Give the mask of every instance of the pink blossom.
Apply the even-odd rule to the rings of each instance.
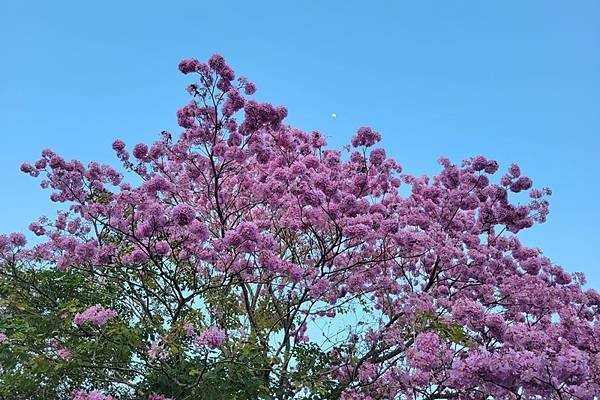
[[[186,204],[180,204],[172,208],[171,212],[171,216],[174,222],[178,225],[182,226],[189,225],[195,218],[195,210],[190,206]]]
[[[132,310],[136,317],[124,316],[132,328],[139,323],[147,337],[156,338],[147,347],[147,360],[165,365],[168,361],[210,369],[231,356],[224,347],[265,346],[266,355],[276,346],[296,357],[300,346],[317,349],[324,337],[328,339],[322,376],[343,399],[389,399],[431,395],[448,398],[560,398],[592,399],[599,392],[600,294],[585,289],[585,277],[556,265],[539,250],[527,246],[519,233],[547,220],[550,189],[533,187],[533,181],[515,164],[498,176],[499,162],[478,155],[457,163],[442,156],[438,172],[430,176],[408,174],[383,148],[374,148],[382,136],[370,128],[360,127],[347,147],[329,148],[323,134],[294,128],[286,122],[287,108],[250,98],[256,87],[245,78],[238,78],[222,56],[215,55],[205,64],[191,58],[180,63],[182,73],[195,73],[187,89],[192,99],[176,113],[181,133],[163,132],[155,143],[135,145],[131,162],[122,140],[112,143],[125,173],[96,162],[68,161],[47,148],[35,162],[21,166],[31,176],[43,175],[42,185],[67,211],[30,226],[42,243],[26,250],[23,235],[0,235],[0,262],[54,265],[61,271],[84,274],[89,284],[125,288],[113,302],[115,309]],[[115,312],[97,305],[75,315],[74,323],[101,326],[117,316]],[[282,362],[270,365],[273,376],[290,376]],[[213,325],[198,333],[190,321],[215,321]],[[69,358],[68,350],[58,345],[52,354]],[[313,327],[341,330],[334,332],[311,333]],[[65,344],[88,339],[74,334]],[[287,366],[294,369],[302,360],[293,358]],[[198,347],[193,352],[188,348],[191,338]],[[111,338],[99,335],[98,344]],[[143,372],[131,379],[144,380]]]
[[[116,151],[120,152],[124,150],[125,148],[125,144],[122,140],[116,139],[112,144],[112,148]]]
[[[165,256],[169,254],[171,250],[170,246],[168,242],[163,240],[164,241],[160,241],[155,244],[155,248],[158,255]]]
[[[57,350],[57,354],[61,359],[66,360],[71,357],[71,350],[70,350],[66,348],[61,348]]]
[[[215,349],[219,347],[223,344],[226,339],[226,332],[216,326],[212,326],[197,335],[195,341],[196,345],[205,345],[211,349]]]
[[[102,392],[94,390],[89,392],[77,389],[71,393],[71,400],[117,400],[112,396],[103,394]]]
[[[439,366],[439,359],[438,354],[440,351],[440,340],[438,335],[433,332],[426,332],[424,333],[419,333],[415,339],[415,347],[408,352],[408,361],[409,365],[424,371],[428,371],[438,366]]]
[[[353,147],[357,147],[362,146],[369,147],[373,145],[377,142],[381,140],[381,135],[377,132],[368,127],[362,127],[358,129],[358,130],[355,136],[354,135],[351,142]]]
[[[9,240],[11,244],[15,246],[20,247],[24,246],[27,242],[27,241],[24,234],[20,233],[11,233],[9,236]]]
[[[187,60],[182,60],[179,65],[179,69],[182,73],[187,74],[189,73],[198,71],[200,66],[200,62],[196,59],[185,59]]]
[[[166,396],[162,394],[153,393],[149,396],[148,400],[174,400],[174,399],[166,397]]]
[[[134,157],[138,159],[143,160],[147,155],[148,149],[147,145],[143,144],[144,143],[139,143],[134,146],[133,153]]]
[[[148,351],[148,356],[151,361],[164,361],[169,358],[169,353],[161,345],[162,337],[158,337],[158,338],[152,341],[150,347]]]
[[[116,312],[113,310],[104,308],[103,306],[97,304],[90,307],[84,311],[80,313],[76,313],[73,322],[78,325],[82,325],[88,322],[92,324],[97,326],[101,326],[105,324],[109,321],[116,317]]]
[[[195,335],[194,328],[193,324],[189,322],[185,322],[183,326],[185,332],[187,336],[191,337]]]

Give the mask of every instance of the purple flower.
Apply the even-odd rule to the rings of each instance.
[[[162,341],[162,337],[158,337],[158,338],[152,341],[150,347],[148,351],[149,360],[154,361],[158,360],[162,361],[166,360],[169,356],[169,354],[164,348],[160,346],[160,342]]]
[[[195,220],[195,210],[190,206],[186,204],[179,204],[171,209],[171,217],[174,222],[178,225],[183,226],[188,225]]]
[[[184,330],[185,331],[187,336],[191,337],[195,335],[194,331],[194,327],[192,323],[189,322],[185,322],[183,326]]]
[[[188,59],[182,60],[179,64],[179,69],[182,73],[187,74],[189,73],[198,71],[200,67],[200,63],[197,59],[193,58],[192,59]]]
[[[242,222],[237,228],[238,234],[245,240],[257,242],[260,236],[258,228],[255,223],[249,222]]]
[[[360,381],[363,382],[367,382],[371,380],[373,378],[377,376],[378,369],[377,365],[369,362],[364,362],[360,367],[358,371],[358,376]]]
[[[378,166],[382,164],[386,157],[385,149],[381,148],[377,148],[379,149],[374,149],[370,154],[369,161],[370,159],[371,164]]]
[[[95,390],[89,392],[77,389],[71,393],[71,400],[115,400],[114,396],[107,395]]]
[[[28,163],[23,163],[22,165],[21,163],[20,169],[22,172],[30,174],[31,173],[36,169],[30,164]]]
[[[247,95],[251,95],[255,93],[256,92],[256,88],[254,84],[247,79],[248,78],[241,76],[243,77],[237,78],[240,83],[244,88],[244,93]]]
[[[509,171],[510,175],[514,178],[518,178],[521,174],[521,171],[518,165],[514,164],[511,164]]]
[[[438,335],[433,332],[427,332],[423,333],[419,333],[415,339],[415,347],[409,350],[407,354],[408,364],[423,371],[428,371],[440,365],[439,364],[438,354],[440,350],[440,340]]]
[[[224,58],[222,56],[218,54],[213,54],[208,61],[208,63],[209,67],[216,71],[219,74],[226,65]]]
[[[174,400],[171,398],[169,398],[162,394],[153,393],[149,396],[148,400]]]
[[[475,171],[481,171],[485,169],[487,165],[487,161],[485,157],[481,156],[477,156],[473,158],[472,162],[472,166]]]
[[[494,160],[490,160],[484,169],[486,173],[491,174],[493,174],[498,170],[499,166],[498,162],[497,162]]]
[[[227,93],[227,97],[225,102],[223,106],[223,111],[224,115],[229,116],[233,115],[234,113],[243,108],[245,101],[244,99],[236,89],[230,89]]]
[[[145,251],[144,251],[140,249],[136,249],[131,253],[130,257],[132,262],[136,264],[140,264],[146,262],[148,258],[148,256]]]
[[[246,95],[251,95],[255,93],[256,92],[256,88],[255,84],[251,82],[247,82],[244,86],[245,91],[244,91]]]
[[[532,184],[532,180],[530,178],[526,177],[519,177],[518,179],[510,184],[510,188],[513,192],[517,193],[527,189],[531,188]]]
[[[61,359],[66,360],[71,357],[71,350],[70,350],[66,348],[61,348],[57,350],[57,354]]]
[[[21,247],[24,246],[27,242],[25,235],[21,233],[11,233],[9,236],[9,240],[13,245],[17,247]]]
[[[437,392],[443,397],[478,397],[478,393],[503,400],[517,394],[529,398],[559,397],[592,400],[600,391],[597,377],[600,364],[600,294],[586,290],[582,275],[569,273],[543,256],[541,250],[525,247],[515,233],[547,218],[549,189],[533,190],[526,197],[511,193],[532,190],[532,181],[513,165],[504,176],[494,177],[499,164],[480,155],[460,162],[441,157],[442,171],[430,177],[404,174],[399,164],[376,145],[382,137],[369,127],[361,127],[344,149],[327,147],[325,136],[284,125],[287,109],[249,99],[256,87],[244,78],[233,81],[235,74],[222,57],[215,54],[206,65],[192,59],[180,62],[183,73],[198,73],[189,89],[192,100],[177,112],[177,122],[185,129],[176,139],[166,132],[153,145],[136,144],[130,157],[122,140],[112,143],[120,162],[134,177],[126,183],[116,169],[93,162],[66,161],[51,150],[44,150],[39,161],[21,166],[30,175],[44,174],[41,186],[50,189],[52,201],[63,203],[65,211],[55,221],[41,220],[31,225],[33,233],[45,235],[46,242],[24,250],[24,235],[0,235],[0,266],[56,265],[61,271],[71,267],[89,277],[90,284],[112,287],[129,274],[136,287],[107,302],[119,310],[138,299],[153,298],[149,311],[164,320],[147,324],[146,336],[156,340],[147,343],[143,360],[167,366],[167,361],[193,362],[200,355],[184,350],[193,341],[199,353],[215,353],[253,338],[235,331],[251,328],[249,312],[255,307],[288,315],[288,340],[313,344],[319,339],[307,334],[309,324],[340,324],[344,315],[373,305],[373,319],[350,335],[337,335],[327,356],[337,368],[322,379],[347,382],[342,399],[406,398]],[[64,319],[73,318],[73,332],[64,332],[47,352],[56,359],[74,357],[60,343],[75,343],[77,335],[126,316],[97,305],[75,314],[63,311]],[[212,300],[230,295],[241,326],[230,326],[221,304]],[[81,391],[72,392],[78,400],[107,400],[106,394]],[[0,328],[1,348],[18,343],[14,333]],[[265,330],[267,345],[279,346],[283,335]],[[110,339],[110,328],[92,338],[100,345]],[[192,296],[180,313],[167,309]],[[201,332],[191,322],[216,321]],[[370,349],[381,350],[380,357],[367,357],[356,363]],[[90,190],[110,190],[108,196],[90,196]],[[164,395],[154,393],[149,400],[166,400]],[[114,328],[136,328],[112,323]]]
[[[125,148],[125,143],[121,140],[117,139],[112,143],[112,147],[115,151],[120,152],[124,150]]]
[[[144,188],[149,192],[147,193],[155,194],[160,191],[166,191],[170,190],[172,186],[169,181],[162,176],[156,175],[144,183]]]
[[[116,312],[113,310],[105,308],[98,304],[90,307],[84,311],[76,314],[73,321],[76,325],[80,325],[84,324],[88,322],[92,324],[97,326],[101,326],[105,324],[109,321],[116,317]]]
[[[134,146],[133,153],[134,157],[140,160],[141,160],[145,159],[147,155],[148,149],[147,145],[142,143],[139,143]]]
[[[219,328],[215,326],[211,326],[206,330],[197,335],[195,341],[196,345],[205,345],[210,348],[213,349],[220,347],[224,342],[226,338],[225,332]]]
[[[163,240],[164,241],[160,241],[155,244],[155,248],[158,255],[165,256],[169,254],[171,250],[170,246],[168,242]]]
[[[353,137],[351,143],[353,147],[357,147],[362,146],[369,147],[381,140],[381,135],[377,132],[368,127],[361,127]]]

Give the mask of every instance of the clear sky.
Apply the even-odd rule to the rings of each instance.
[[[41,214],[53,213],[54,207],[36,181],[17,171],[21,161],[34,161],[44,147],[51,147],[71,159],[115,161],[110,145],[117,136],[130,144],[154,140],[163,128],[176,132],[175,110],[187,101],[186,78],[177,71],[178,60],[188,57],[206,59],[214,52],[222,53],[238,73],[247,76],[257,84],[259,98],[289,107],[288,122],[303,129],[323,131],[333,146],[346,143],[360,125],[369,125],[382,132],[385,147],[411,174],[436,173],[438,156],[446,155],[455,161],[480,153],[507,165],[517,161],[538,186],[553,187],[549,221],[524,235],[527,244],[541,247],[547,255],[570,271],[585,271],[592,286],[600,287],[600,263],[594,251],[600,249],[600,218],[598,173],[600,148],[600,2],[596,1],[348,1],[107,1],[12,1],[0,2],[0,130],[3,148],[0,164],[2,191],[0,198],[0,232],[22,230]]]

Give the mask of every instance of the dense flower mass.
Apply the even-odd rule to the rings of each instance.
[[[217,327],[211,326],[206,330],[197,335],[194,342],[198,345],[205,345],[212,349],[216,349],[222,345],[226,338],[225,332]]]
[[[116,312],[113,310],[105,308],[98,304],[92,306],[80,313],[76,313],[74,317],[73,322],[78,325],[84,324],[88,322],[92,324],[97,326],[101,326],[105,324],[116,316]]]
[[[109,395],[106,395],[98,391],[93,391],[87,392],[80,390],[75,390],[72,394],[71,400],[115,400],[115,398]]]
[[[148,399],[149,400],[175,400],[173,399],[168,397],[162,394],[160,394],[152,393]]]
[[[328,148],[324,133],[303,131],[285,124],[286,109],[250,98],[257,88],[245,78],[239,78],[218,54],[205,63],[192,58],[181,62],[178,69],[195,80],[186,88],[192,100],[177,112],[180,136],[164,131],[156,142],[129,147],[119,139],[112,146],[122,166],[69,161],[46,149],[38,162],[21,166],[23,172],[42,179],[42,186],[51,190],[50,199],[65,206],[55,219],[42,218],[29,228],[44,241],[27,248],[23,234],[0,236],[3,320],[0,351],[4,358],[0,382],[34,399],[17,378],[19,371],[32,370],[44,385],[54,381],[57,399],[67,386],[74,400],[219,398],[328,399],[592,399],[600,393],[600,293],[586,288],[584,275],[569,272],[520,240],[518,233],[547,220],[549,189],[537,187],[515,164],[503,172],[497,162],[478,155],[458,163],[440,158],[440,172],[434,176],[411,176],[380,146],[381,134],[362,126],[343,150]],[[34,326],[47,326],[46,335],[30,333]],[[84,311],[81,306],[98,303]]]

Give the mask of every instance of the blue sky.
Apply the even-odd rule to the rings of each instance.
[[[369,125],[383,133],[385,147],[411,174],[436,173],[438,156],[446,155],[455,161],[481,153],[506,165],[517,161],[538,186],[550,186],[554,191],[549,221],[522,236],[527,244],[541,247],[547,255],[570,271],[585,271],[592,286],[600,287],[600,265],[592,250],[600,248],[598,164],[600,160],[600,1],[425,1],[413,2],[371,1],[102,1],[12,1],[0,4],[0,111],[3,152],[0,162],[3,194],[0,198],[0,232],[22,230],[41,214],[53,213],[54,207],[36,181],[18,172],[20,162],[35,160],[42,148],[51,147],[71,159],[114,161],[110,145],[116,137],[131,143],[154,140],[163,128],[176,132],[175,110],[188,100],[184,88],[188,80],[177,71],[178,60],[188,57],[207,58],[216,51],[226,57],[238,74],[246,75],[258,85],[258,98],[289,107],[288,122],[306,130],[321,130],[335,147],[347,142],[359,126]]]

